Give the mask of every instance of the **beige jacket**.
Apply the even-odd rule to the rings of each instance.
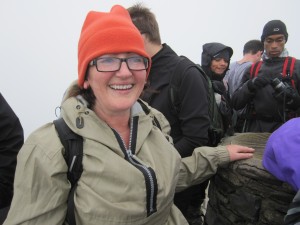
[[[228,163],[229,159],[228,151],[223,147],[212,148],[206,147],[197,148],[192,156],[181,159],[177,151],[157,127],[153,126],[151,117],[145,114],[137,102],[132,109],[132,116],[137,126],[132,136],[132,150],[122,151],[123,146],[118,137],[108,125],[97,117],[95,113],[86,107],[81,101],[73,97],[66,100],[62,106],[62,115],[70,128],[84,138],[83,172],[78,184],[75,195],[75,214],[78,225],[181,225],[188,224],[180,212],[173,203],[173,198],[175,191],[180,191],[193,184],[199,183],[214,175],[219,165]],[[5,225],[28,224],[33,225],[60,225],[64,223],[67,207],[67,201],[70,185],[66,175],[67,167],[62,154],[64,150],[55,130],[53,123],[48,123],[34,132],[30,135],[19,153],[14,186],[15,192],[10,210]],[[164,131],[168,130],[168,124],[164,117],[157,110],[152,111],[159,119]],[[76,127],[76,117],[84,120],[84,127],[80,129]]]

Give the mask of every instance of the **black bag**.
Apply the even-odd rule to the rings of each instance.
[[[215,93],[213,89],[211,80],[204,72],[200,65],[194,63],[185,56],[181,56],[181,60],[177,63],[174,74],[171,77],[169,88],[169,95],[173,110],[178,114],[181,108],[181,104],[179,98],[179,91],[182,80],[183,75],[188,68],[194,67],[198,69],[200,73],[204,78],[208,85],[209,94],[208,95],[208,104],[209,102],[208,112],[210,120],[210,126],[208,132],[208,146],[217,146],[221,139],[224,135],[224,127],[221,114],[215,98]]]

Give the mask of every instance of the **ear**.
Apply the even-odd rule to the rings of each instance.
[[[88,80],[85,80],[83,84],[83,88],[86,89],[88,89],[90,85]]]

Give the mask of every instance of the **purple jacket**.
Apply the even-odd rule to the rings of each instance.
[[[297,192],[300,188],[300,118],[295,118],[288,121],[272,133],[267,142],[263,158],[263,167],[280,180],[289,183]]]

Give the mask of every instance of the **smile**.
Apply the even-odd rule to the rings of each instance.
[[[110,85],[110,89],[111,88],[115,90],[127,90],[132,88],[134,86],[131,84],[127,84],[129,85]]]

